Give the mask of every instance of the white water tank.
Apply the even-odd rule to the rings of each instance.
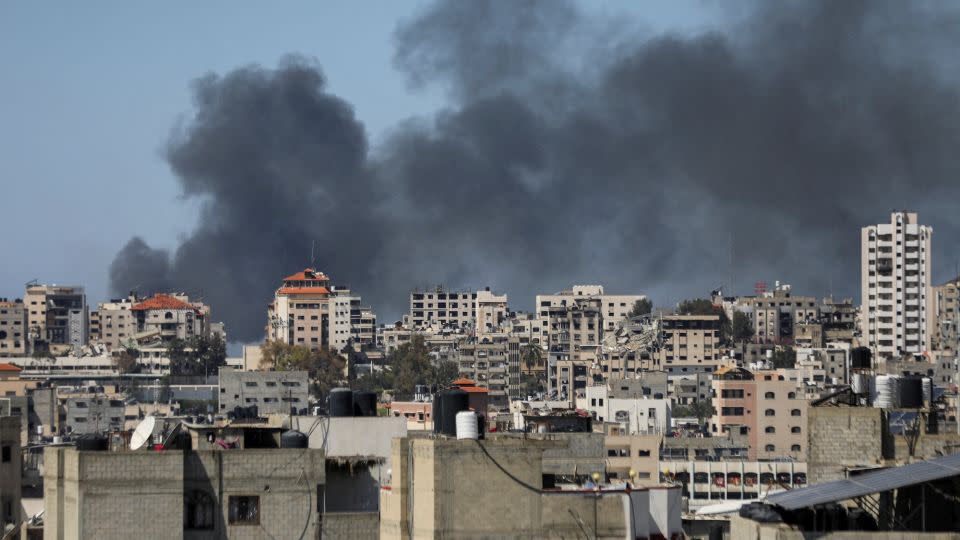
[[[898,379],[896,376],[884,375],[876,376],[876,397],[874,401],[874,407],[881,408],[895,408],[898,404]]]
[[[859,373],[855,373],[851,375],[851,390],[856,394],[864,395],[865,394],[869,394],[869,385],[864,375]]]
[[[476,413],[471,411],[462,411],[457,413],[455,418],[456,424],[456,433],[457,439],[478,439],[478,421]]]

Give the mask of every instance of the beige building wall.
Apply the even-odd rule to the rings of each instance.
[[[685,371],[684,367],[700,369],[711,372],[722,363],[719,349],[720,331],[720,320],[718,315],[672,315],[662,317],[663,342],[658,355],[658,363],[655,367],[672,373]]]
[[[605,294],[603,287],[599,285],[574,285],[571,289],[552,294],[543,294],[535,296],[536,308],[541,328],[549,327],[549,308],[572,305],[575,299],[590,298],[598,298],[604,326],[603,330],[613,330],[619,322],[629,314],[636,302],[646,298],[646,296],[637,294],[629,295],[621,295]]]
[[[894,212],[889,223],[868,226],[861,229],[861,314],[860,327],[863,344],[870,347],[876,355],[888,358],[898,357],[904,354],[919,354],[930,349],[935,304],[930,283],[932,234],[932,228],[918,224],[916,213]]]
[[[816,297],[792,295],[790,285],[782,285],[778,283],[775,289],[759,296],[739,298],[736,303],[735,309],[743,312],[750,316],[754,331],[755,339],[762,343],[775,343],[788,342],[796,337],[797,325],[816,322],[819,317],[819,306]]]
[[[130,309],[134,304],[131,298],[100,303],[96,311],[91,312],[90,319],[90,345],[100,344],[104,346],[110,351],[118,350],[125,344],[131,341],[137,332],[137,323],[134,314]]]
[[[623,428],[611,425],[605,438],[606,466],[607,475],[611,480],[628,481],[635,485],[655,485],[660,483],[658,474],[660,446],[663,436],[659,434],[642,434],[628,435]]]
[[[340,352],[345,348],[355,334],[360,334],[362,329],[353,327],[353,306],[359,306],[361,298],[352,296],[348,289],[331,285],[328,277],[321,272],[309,268],[285,278],[275,293],[274,299],[268,307],[267,339],[315,349],[323,347]],[[358,316],[358,324],[362,324]]]
[[[960,344],[960,294],[960,275],[957,278],[934,288],[934,295],[936,315],[934,329],[932,333],[935,349],[948,353],[956,353]]]

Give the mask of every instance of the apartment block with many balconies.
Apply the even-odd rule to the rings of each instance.
[[[865,227],[861,229],[861,253],[862,261],[861,276],[861,340],[880,357],[893,358],[908,354],[920,354],[930,349],[934,302],[930,285],[932,228],[919,224],[915,213],[893,212],[889,222]]]

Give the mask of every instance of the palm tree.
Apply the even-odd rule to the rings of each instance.
[[[531,342],[523,347],[521,351],[522,358],[527,371],[531,371],[535,367],[541,367],[543,362],[543,351],[538,344]]]

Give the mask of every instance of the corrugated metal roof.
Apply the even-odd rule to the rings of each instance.
[[[867,473],[847,479],[821,483],[804,488],[787,491],[767,497],[766,502],[788,510],[794,510],[826,503],[848,500],[853,498],[919,484],[953,476],[960,475],[960,453],[888,469]]]

